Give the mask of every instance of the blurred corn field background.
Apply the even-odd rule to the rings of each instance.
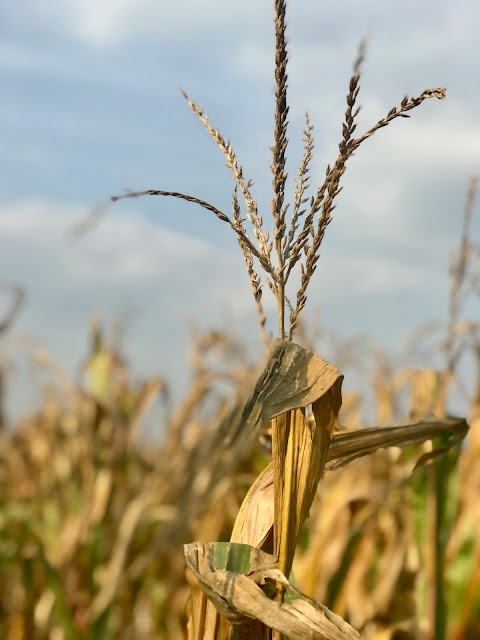
[[[11,305],[0,325],[0,637],[9,640],[143,640],[189,638],[197,640],[270,639],[462,640],[480,638],[480,321],[467,316],[468,301],[479,292],[479,248],[470,231],[478,180],[471,179],[457,246],[452,252],[447,327],[423,329],[411,339],[418,351],[428,342],[444,364],[438,370],[394,368],[389,355],[365,337],[329,342],[319,328],[302,319],[308,289],[348,162],[364,141],[431,98],[444,100],[444,87],[424,90],[417,98],[405,98],[362,134],[356,133],[361,70],[366,44],[361,42],[350,80],[337,158],[326,168],[324,182],[308,197],[314,137],[308,114],[303,135],[304,148],[289,219],[285,199],[288,112],[287,89],[286,2],[275,0],[275,107],[270,230],[264,220],[230,142],[210,122],[208,114],[184,93],[189,107],[219,148],[235,182],[230,216],[203,199],[173,191],[149,190],[112,197],[113,201],[147,195],[177,198],[202,207],[230,226],[243,254],[267,353],[264,359],[249,353],[228,329],[191,332],[191,383],[182,400],[171,405],[168,376],[135,382],[117,336],[109,336],[98,317],[92,324],[80,382],[65,377],[46,353],[34,352],[29,356],[54,375],[37,412],[10,425],[4,410],[10,341],[25,293],[18,286],[10,287]],[[278,337],[269,334],[262,299],[264,286],[278,304]],[[343,376],[356,368],[362,384],[341,395]],[[138,433],[155,406],[156,437],[144,438]],[[292,271],[300,272],[293,295],[287,285]],[[459,409],[461,417],[450,416],[451,399]]]
[[[182,544],[191,541],[229,540],[243,497],[270,460],[269,430],[260,433],[234,465],[222,468],[214,483],[195,489],[191,478],[198,478],[202,468],[221,463],[201,443],[215,444],[215,424],[257,369],[235,337],[221,332],[192,332],[191,384],[179,406],[169,407],[167,380],[153,379],[133,385],[120,346],[106,337],[98,320],[91,323],[89,352],[83,365],[84,384],[62,378],[45,390],[43,405],[36,413],[14,425],[2,424],[0,450],[0,637],[10,640],[79,638],[172,639],[184,637],[190,591]],[[304,592],[345,618],[367,638],[384,639],[433,638],[431,590],[439,578],[444,602],[446,638],[471,640],[480,637],[480,422],[480,358],[476,333],[479,321],[468,321],[462,316],[463,292],[472,289],[477,277],[474,242],[466,232],[452,260],[452,295],[458,299],[451,325],[437,348],[449,355],[444,371],[392,370],[388,357],[363,338],[335,344],[302,328],[302,343],[321,351],[347,370],[353,366],[370,370],[370,401],[365,398],[365,388],[345,394],[338,423],[352,432],[364,426],[366,409],[374,407],[376,426],[389,425],[447,413],[449,391],[455,387],[459,358],[473,356],[478,370],[470,385],[470,402],[463,407],[470,420],[470,433],[461,449],[413,473],[412,450],[381,449],[342,468],[330,471],[324,476],[301,534],[293,568],[294,580]],[[157,437],[152,444],[136,437],[139,426],[155,402],[161,406]],[[438,472],[447,482],[442,490],[442,515],[434,510]],[[1,326],[4,345],[14,328],[13,313]],[[441,544],[442,575],[435,577],[435,546]],[[472,214],[474,182],[464,219]],[[14,290],[14,307],[18,307],[21,293]],[[42,366],[52,367],[43,354]]]

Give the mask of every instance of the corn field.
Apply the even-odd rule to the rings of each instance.
[[[164,190],[131,191],[111,199],[155,197],[179,199],[230,226],[246,266],[266,354],[253,359],[228,329],[193,332],[189,387],[175,407],[168,402],[169,378],[134,382],[120,345],[110,342],[99,320],[92,323],[82,382],[59,378],[36,412],[12,425],[6,423],[2,390],[8,373],[0,358],[0,637],[9,640],[174,640],[188,636],[191,640],[270,639],[473,640],[480,637],[480,345],[477,320],[465,318],[466,303],[478,284],[478,249],[471,231],[477,180],[470,180],[458,242],[451,257],[448,325],[437,335],[429,332],[444,363],[441,370],[393,368],[387,354],[368,342],[324,345],[306,316],[307,295],[351,156],[361,156],[361,146],[387,126],[397,127],[427,100],[446,98],[444,87],[428,88],[416,97],[405,97],[380,120],[361,133],[357,131],[360,85],[366,42],[360,44],[347,91],[337,157],[326,167],[323,181],[310,174],[315,145],[313,119],[307,114],[303,136],[304,149],[290,204],[287,200],[288,67],[286,1],[275,0],[275,100],[271,211],[266,222],[231,143],[214,127],[205,111],[183,92],[189,108],[216,144],[234,182],[230,213],[193,195]],[[459,418],[448,413],[465,357],[473,360],[475,368]],[[12,307],[0,324],[0,338],[7,340],[21,311],[22,289],[12,286]],[[342,382],[353,362],[360,371],[368,359],[363,388],[342,393]],[[158,438],[152,443],[138,437],[139,428],[155,404]],[[274,296],[277,312],[275,336],[263,307],[264,295]],[[328,361],[319,354],[329,350]]]

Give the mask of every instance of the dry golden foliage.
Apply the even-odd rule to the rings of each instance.
[[[397,427],[373,428],[334,435],[341,398],[340,391],[342,376],[337,370],[306,350],[290,342],[276,340],[243,413],[245,429],[249,434],[258,425],[272,419],[272,462],[253,484],[240,509],[231,537],[231,542],[244,544],[256,554],[259,547],[274,554],[281,576],[277,583],[280,596],[274,598],[277,607],[281,608],[301,528],[308,516],[326,461],[332,461],[331,468],[342,466],[357,458],[389,446],[407,447],[443,436],[443,446],[420,457],[417,465],[442,455],[465,436],[468,429],[465,420],[428,418],[414,424]],[[193,590],[189,637],[209,640],[215,638],[229,639],[233,631],[213,611],[212,602],[223,618],[242,626],[243,620],[235,615],[226,615],[225,600],[237,611],[246,613],[265,609],[256,602],[248,602],[249,597],[258,599],[258,591],[238,573],[234,576],[206,575],[208,561],[203,569],[198,566],[199,545],[186,547],[187,563],[195,574],[205,595]],[[391,539],[389,556],[395,552],[396,561],[385,564],[393,571],[386,572],[377,586],[377,600],[382,610],[391,600],[385,595],[395,589],[405,564],[405,543],[398,547],[398,540],[395,535]],[[373,559],[371,542],[368,552],[366,548],[360,553],[365,563],[360,575],[369,570]],[[266,631],[263,627],[248,628],[249,637],[263,637]],[[231,584],[234,596],[238,596],[236,585],[243,595],[237,600],[229,600],[225,590]],[[305,410],[311,404],[311,417],[306,419]],[[365,618],[359,619],[362,624],[370,617],[367,611]],[[261,621],[274,619],[256,616]],[[284,627],[274,626],[282,634]],[[229,419],[233,431],[235,422]],[[238,634],[248,633],[240,628]],[[212,460],[212,452],[207,457]]]
[[[96,333],[97,349],[86,364],[89,371],[98,362],[98,373],[111,378],[95,388],[110,390],[101,402],[89,391],[65,385],[62,399],[47,401],[39,414],[18,425],[16,431],[0,440],[0,614],[0,634],[9,640],[61,633],[69,637],[91,636],[101,627],[118,639],[137,637],[147,620],[153,636],[172,640],[181,637],[189,588],[185,580],[181,542],[226,540],[273,548],[274,499],[272,466],[261,473],[268,460],[252,439],[241,458],[234,439],[225,442],[221,415],[215,424],[205,423],[200,411],[212,388],[196,404],[189,401],[197,392],[187,392],[185,408],[180,407],[168,417],[163,445],[143,447],[130,437],[135,412],[123,414],[117,409],[136,404],[121,398],[134,397],[148,382],[136,388],[129,384],[123,357],[109,352]],[[415,587],[426,570],[415,540],[408,479],[422,450],[413,459],[375,450],[384,445],[401,443],[398,436],[416,444],[429,437],[465,431],[462,421],[439,422],[432,418],[396,429],[333,433],[326,464],[328,469],[360,453],[377,452],[325,476],[301,534],[294,565],[295,587],[344,617],[368,638],[381,639],[401,628],[420,640],[425,623]],[[215,332],[195,336],[192,384],[204,389],[216,379],[211,356],[215,354],[237,390],[239,404],[248,396],[268,399],[268,389],[277,389],[271,398],[280,413],[289,405],[275,401],[277,391],[283,398],[297,367],[307,366],[316,358],[293,344],[277,342],[273,349],[276,365],[264,365],[260,388],[231,340]],[[477,527],[478,511],[478,459],[469,448],[460,457],[459,505],[446,555],[446,572],[453,594],[462,593],[461,605],[452,620],[459,630],[471,628],[479,575],[475,568],[480,549]],[[212,471],[212,463],[221,470],[213,469],[217,485],[201,484],[202,470]],[[459,583],[457,565],[461,558],[471,569]],[[268,416],[254,400],[248,405],[261,421]],[[178,431],[178,415],[187,415],[184,428]],[[240,381],[250,379],[250,392],[246,392]],[[465,557],[465,543],[473,550]],[[308,531],[309,546],[302,540]]]
[[[88,365],[89,389],[72,388],[65,407],[58,402],[47,402],[39,414],[20,426],[16,436],[0,441],[0,529],[7,539],[0,594],[4,594],[7,638],[57,637],[78,640],[88,637],[180,637],[188,590],[178,544],[197,536],[231,537],[231,543],[198,541],[185,547],[186,561],[196,580],[190,579],[189,636],[198,640],[229,640],[235,632],[239,638],[359,638],[358,627],[366,638],[445,638],[448,627],[458,638],[477,628],[471,618],[480,611],[478,597],[480,544],[471,514],[478,515],[470,483],[478,488],[478,459],[461,454],[462,498],[456,508],[454,483],[459,445],[469,429],[464,419],[445,418],[447,385],[455,373],[460,293],[473,246],[467,241],[475,184],[468,199],[459,260],[453,265],[447,372],[412,372],[412,424],[390,427],[398,384],[395,374],[381,365],[375,384],[381,427],[336,432],[343,377],[336,368],[292,342],[349,159],[367,138],[431,98],[444,99],[445,88],[428,89],[415,98],[407,98],[359,137],[355,137],[364,42],[354,63],[338,154],[309,201],[307,195],[314,140],[308,115],[304,135],[304,153],[295,183],[291,218],[286,203],[287,91],[286,1],[275,0],[275,113],[273,154],[272,230],[267,229],[232,146],[210,123],[208,116],[184,93],[186,102],[220,148],[235,182],[231,216],[206,201],[182,193],[159,190],[128,192],[111,200],[148,195],[175,197],[201,206],[232,227],[241,248],[254,295],[263,340],[270,349],[256,378],[245,364],[221,371],[233,383],[233,402],[216,404],[208,426],[200,412],[217,376],[207,364],[204,353],[217,345],[232,358],[231,343],[218,333],[197,341],[194,382],[182,406],[166,420],[166,441],[153,452],[136,446],[136,431],[141,416],[165,385],[161,380],[147,381],[140,389],[129,382],[127,368],[115,349],[106,349],[97,335]],[[455,581],[455,563],[468,557],[468,584],[451,592],[462,597],[453,622],[446,620],[447,580]],[[257,262],[278,306],[278,339],[271,342],[262,305],[262,276],[255,271]],[[287,294],[288,278],[299,264],[300,284],[293,307]],[[262,431],[271,433],[272,463],[255,445]],[[351,467],[331,475],[317,498],[317,486],[323,473],[356,461]],[[312,599],[293,585],[292,564]],[[245,201],[246,215],[243,219],[238,192]],[[472,413],[478,419],[478,392]],[[346,619],[332,613],[326,606],[335,607]],[[392,455],[385,447],[404,448]],[[285,305],[291,309],[287,328]],[[301,538],[310,534],[310,548]]]
[[[209,544],[194,543],[185,546],[185,555],[189,569],[194,573],[202,588],[223,618],[239,629],[236,637],[242,638],[262,637],[262,631],[254,621],[258,621],[266,626],[289,636],[304,640],[360,640],[360,635],[341,618],[322,605],[305,596],[293,587],[277,567],[274,556],[248,546],[217,543]],[[266,587],[274,588],[275,583],[281,583],[288,594],[288,601],[278,602],[268,597],[264,592]],[[227,638],[228,634],[222,635],[220,623],[210,630],[213,634],[199,633],[189,630],[190,638]],[[206,621],[199,611],[192,619],[192,623],[202,626]],[[239,558],[233,557],[237,553]]]

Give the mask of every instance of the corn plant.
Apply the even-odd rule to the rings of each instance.
[[[208,115],[184,92],[188,105],[219,147],[235,181],[230,214],[203,200],[187,194],[155,189],[116,196],[113,200],[144,195],[174,197],[196,204],[211,212],[234,231],[243,254],[254,296],[262,337],[269,347],[265,363],[255,385],[246,393],[242,412],[235,408],[228,420],[228,431],[219,428],[224,452],[235,449],[237,455],[255,435],[261,424],[270,423],[272,462],[253,485],[244,502],[228,545],[195,543],[186,549],[187,564],[198,580],[204,594],[193,593],[189,632],[195,638],[228,638],[235,632],[238,636],[267,637],[270,629],[277,640],[285,635],[299,637],[359,637],[354,630],[323,607],[298,593],[288,580],[302,526],[308,515],[329,455],[340,456],[345,461],[392,443],[402,446],[420,440],[431,439],[438,428],[448,439],[462,437],[466,429],[465,421],[453,422],[444,419],[401,427],[335,435],[341,402],[342,375],[337,369],[293,342],[300,315],[306,304],[308,288],[315,272],[326,230],[331,221],[342,178],[351,157],[368,138],[398,118],[409,118],[408,113],[430,98],[444,99],[445,88],[428,89],[415,99],[406,97],[383,118],[360,135],[356,134],[361,71],[365,45],[360,46],[346,98],[347,104],[337,158],[326,168],[324,181],[310,194],[310,167],[314,146],[313,127],[307,114],[304,135],[304,153],[294,185],[293,203],[286,203],[288,128],[286,18],[286,0],[275,0],[275,111],[272,153],[273,194],[270,209],[271,226],[266,224],[253,195],[251,180],[246,178],[231,144],[210,122]],[[273,343],[266,331],[266,319],[262,304],[264,284],[276,299],[278,318],[278,337]],[[203,466],[201,478],[204,484],[212,484],[220,472]],[[290,279],[295,270],[300,270],[300,286],[293,297],[289,292]],[[348,447],[341,453],[333,454],[340,445]],[[229,456],[223,453],[223,465]]]

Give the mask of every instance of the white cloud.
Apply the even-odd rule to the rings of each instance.
[[[44,0],[40,3],[33,2],[29,8],[29,17],[49,30],[61,28],[67,33],[91,46],[100,48],[114,46],[133,37],[151,34],[172,38],[177,33],[198,34],[200,29],[221,33],[223,27],[236,25],[240,23],[254,25],[260,9],[265,16],[271,15],[271,6],[262,8],[253,0],[247,0],[240,6],[232,2],[218,2],[218,0],[161,0],[83,0],[79,2],[72,0]],[[13,24],[20,24],[23,13],[20,7],[11,6],[5,10]]]
[[[412,120],[409,124],[402,129],[400,135],[388,136],[385,142],[388,152],[394,156],[412,157],[412,150],[418,150],[415,155],[421,155],[422,164],[427,164],[433,172],[439,166],[445,167],[448,161],[449,166],[453,166],[458,170],[459,166],[468,172],[475,172],[480,165],[480,122],[469,118],[468,112],[449,105],[448,110],[440,116],[438,112],[429,114],[428,118],[423,118],[421,122]],[[414,163],[416,158],[411,158]]]
[[[233,237],[230,246],[221,250],[194,237],[160,227],[138,212],[112,209],[101,223],[87,235],[73,242],[67,242],[66,231],[85,214],[80,207],[55,202],[32,200],[0,205],[0,268],[4,279],[25,286],[29,301],[28,321],[21,323],[53,340],[59,332],[69,332],[69,327],[54,324],[58,309],[73,319],[76,326],[87,316],[92,305],[104,306],[112,314],[120,312],[123,306],[142,305],[144,313],[160,314],[167,324],[178,325],[178,319],[190,314],[204,324],[213,323],[225,309],[239,317],[254,317],[250,291],[242,260]],[[327,259],[335,273],[334,289],[344,291],[348,296],[353,274],[365,275],[357,281],[352,295],[367,296],[396,289],[422,286],[423,280],[417,268],[392,256],[378,255],[363,251],[360,242],[355,252],[348,255],[336,255],[327,241]],[[376,193],[378,211],[388,209],[395,194],[395,183]],[[268,311],[274,312],[274,305],[266,289],[265,300]],[[336,225],[349,224],[344,220],[337,220]],[[324,294],[328,296],[334,290],[327,288]],[[48,326],[41,326],[51,314]]]
[[[251,345],[258,343],[255,313],[243,262],[233,238],[230,246],[221,249],[183,233],[161,228],[133,209],[112,211],[94,231],[74,243],[66,242],[65,231],[85,213],[79,207],[57,202],[30,200],[0,205],[0,270],[3,280],[26,287],[27,302],[13,333],[30,335],[71,374],[77,371],[86,349],[88,320],[94,308],[102,309],[109,324],[127,310],[133,320],[126,347],[135,373],[142,375],[165,375],[178,392],[186,383],[189,374],[185,364],[186,319],[191,317],[199,326],[225,328]],[[438,291],[444,275],[429,264],[417,266],[398,256],[372,252],[359,242],[354,251],[327,241],[309,292],[307,317],[317,309],[328,309],[327,322],[348,334],[372,327],[375,331],[400,332],[403,321],[401,308],[403,297],[423,299],[425,291]],[[265,288],[266,311],[274,325],[275,305]],[[391,196],[387,190],[378,193],[378,207],[386,204]],[[409,323],[416,325],[416,311],[412,307]],[[21,408],[28,407],[28,398],[21,396]],[[388,308],[377,300],[389,301]],[[383,325],[386,316],[391,326]]]
[[[71,285],[88,283],[94,288],[107,284],[119,289],[136,286],[146,281],[157,280],[165,284],[172,282],[172,272],[190,277],[198,274],[200,264],[208,273],[219,262],[227,261],[223,271],[226,278],[231,264],[228,255],[218,251],[205,242],[190,236],[159,227],[138,212],[125,210],[112,206],[97,227],[88,234],[71,243],[67,239],[69,229],[86,215],[82,207],[41,200],[29,200],[3,204],[0,208],[0,232],[2,248],[2,261],[13,277],[16,266],[24,275],[28,274],[29,283],[38,284],[45,280],[47,272],[59,282],[69,286],[65,281],[71,276]]]
[[[264,41],[266,32],[271,33],[272,3],[246,0],[240,5],[232,0],[125,0],[43,0],[39,2],[32,0],[28,9],[28,19],[44,25],[44,29],[55,30],[59,29],[93,47],[110,47],[132,38],[150,35],[174,39],[183,35],[198,37],[205,36],[231,41],[233,30],[243,29],[243,40],[262,35],[258,42]],[[422,4],[406,1],[394,8],[374,0],[368,0],[360,4],[355,0],[345,0],[341,2],[321,5],[317,0],[303,0],[299,2],[290,2],[288,8],[288,24],[292,34],[301,29],[305,37],[298,43],[299,47],[321,48],[324,41],[338,42],[338,38],[356,40],[368,33],[379,31],[390,23],[392,30],[408,26],[410,35],[406,55],[414,55],[414,51],[429,53],[434,48],[445,47],[473,34],[479,19],[476,3],[468,0],[462,0],[453,6],[447,2],[430,1]],[[17,26],[26,16],[20,6],[13,3],[2,10]],[[412,24],[411,15],[417,16]],[[427,32],[428,24],[432,29]]]
[[[329,269],[335,274],[335,278],[326,283],[326,290],[332,296],[343,290],[345,296],[365,297],[365,300],[378,294],[392,294],[392,301],[400,292],[407,291],[422,294],[431,284],[431,269],[423,268],[410,264],[408,260],[400,260],[379,255],[369,255],[358,250],[360,255],[340,257],[328,256]],[[355,328],[352,324],[352,333]]]
[[[233,140],[248,174],[264,157],[257,147],[271,143],[271,122],[267,131],[259,109],[273,104],[271,3],[248,0],[242,4],[225,1],[91,0],[32,0],[27,15],[16,2],[9,5],[11,39],[0,44],[0,66],[33,73],[18,73],[18,98],[1,107],[10,114],[19,143],[9,153],[9,165],[19,169],[7,182],[12,203],[0,205],[0,270],[2,279],[25,285],[29,299],[18,328],[35,333],[55,355],[71,368],[84,349],[86,323],[93,306],[103,307],[110,318],[130,307],[139,313],[132,329],[138,370],[159,372],[163,365],[172,377],[181,377],[185,317],[190,315],[207,327],[223,322],[228,311],[237,323],[236,333],[256,332],[254,309],[243,263],[234,238],[226,248],[159,226],[134,209],[115,208],[92,234],[71,245],[65,241],[65,229],[84,215],[84,209],[55,201],[56,193],[69,194],[74,176],[81,176],[86,191],[77,196],[87,201],[110,189],[101,185],[130,179],[133,161],[136,182],[155,171],[162,177],[178,170],[202,186],[202,197],[217,202],[223,188],[207,169],[202,150],[210,144],[199,129],[200,152],[190,153],[197,140],[173,118],[164,118],[164,92],[173,76],[197,82],[204,105],[218,114],[218,100],[224,101],[218,124]],[[351,64],[359,38],[374,26],[362,85],[359,133],[376,121],[407,92],[421,91],[446,73],[457,83],[442,104],[431,101],[414,112],[410,121],[397,121],[365,143],[349,165],[333,223],[328,231],[315,280],[311,283],[307,311],[328,305],[335,325],[335,310],[345,314],[344,331],[356,331],[356,313],[367,315],[378,298],[392,300],[379,311],[401,330],[403,321],[398,295],[422,296],[422,290],[438,292],[444,283],[447,252],[458,226],[447,199],[459,195],[458,210],[463,206],[464,175],[479,172],[480,136],[470,71],[474,71],[478,14],[477,4],[462,0],[460,5],[404,2],[393,10],[375,0],[322,4],[315,0],[289,3],[290,94],[292,123],[290,157],[302,158],[297,123],[307,107],[316,126],[316,158],[330,162],[335,158]],[[46,193],[50,200],[19,200],[30,167],[48,159],[48,169],[28,183],[29,193]],[[253,178],[264,175],[255,191],[268,210],[270,174],[259,170]],[[83,102],[73,111],[68,98],[78,88],[92,103],[91,111]],[[211,60],[212,67],[198,72],[193,62],[196,51]],[[103,144],[107,138],[133,140],[131,147]],[[325,166],[315,160],[311,184],[324,174]],[[428,320],[442,307],[429,298]],[[45,141],[27,129],[35,121]],[[426,320],[412,305],[412,322]],[[92,146],[86,149],[84,132],[91,131]],[[135,61],[126,71],[121,62],[131,58]],[[58,153],[58,139],[68,150]],[[95,48],[109,49],[97,58]],[[181,149],[188,158],[177,161]],[[383,326],[377,309],[375,323]],[[115,121],[124,106],[123,119]],[[143,135],[149,144],[137,143]],[[147,152],[161,140],[154,153]]]
[[[239,336],[255,328],[254,308],[241,256],[235,251],[220,249],[194,237],[160,227],[133,209],[126,211],[114,207],[98,227],[73,243],[66,240],[66,231],[86,213],[79,206],[38,200],[23,200],[0,204],[0,270],[2,281],[25,287],[26,303],[12,331],[11,336],[28,336],[27,341],[43,347],[71,375],[77,372],[87,347],[87,330],[90,316],[95,309],[102,311],[108,326],[127,311],[131,321],[126,349],[136,375],[165,375],[177,391],[186,381],[189,371],[185,368],[187,319],[192,318],[197,325],[205,327],[221,326],[226,317],[233,318]],[[23,411],[29,406],[35,385],[30,381],[28,394],[19,389],[13,395]]]
[[[72,326],[60,323],[58,316],[67,316],[77,332],[93,306],[103,307],[110,316],[132,306],[143,313],[162,316],[166,325],[177,325],[190,313],[204,323],[218,317],[219,308],[230,308],[237,314],[247,314],[251,307],[246,277],[242,279],[239,287],[231,288],[231,281],[243,268],[237,257],[190,236],[159,227],[135,211],[112,210],[104,221],[88,235],[72,243],[66,240],[66,230],[85,214],[80,208],[51,202],[30,200],[0,206],[0,268],[3,279],[25,286],[28,302],[22,326],[48,341],[54,341],[58,335],[72,333]]]

